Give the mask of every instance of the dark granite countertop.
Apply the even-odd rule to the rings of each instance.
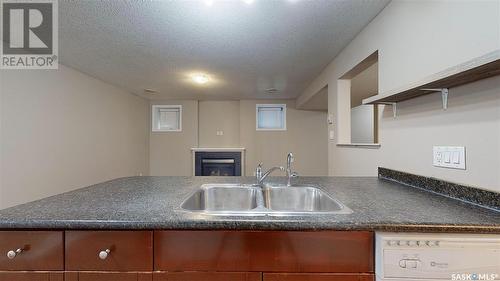
[[[361,230],[423,232],[461,232],[500,233],[500,212],[442,196],[393,182],[373,177],[299,177],[294,183],[316,185],[354,210],[352,214],[294,216],[282,217],[266,216],[246,217],[212,216],[189,213],[180,210],[180,205],[187,197],[204,183],[253,183],[252,177],[130,177],[121,178],[3,210],[0,211],[0,229],[192,229],[263,230]],[[284,182],[284,178],[270,178],[270,182]]]

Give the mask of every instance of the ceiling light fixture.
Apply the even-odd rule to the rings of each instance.
[[[144,89],[144,93],[147,94],[157,94],[157,91],[156,90],[147,88],[148,89]]]
[[[279,93],[278,89],[274,88],[267,88],[269,89],[265,89],[265,92],[269,94],[275,94]]]
[[[251,4],[255,1],[253,0],[244,0],[242,1],[246,4]]]
[[[207,75],[203,74],[195,74],[191,77],[194,82],[198,84],[206,84],[210,79]]]
[[[214,0],[206,0],[204,1],[205,5],[210,6],[212,6],[214,4]]]

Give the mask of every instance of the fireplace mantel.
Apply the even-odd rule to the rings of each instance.
[[[245,151],[245,148],[191,148],[192,151],[197,152],[237,152],[241,151],[241,152]]]

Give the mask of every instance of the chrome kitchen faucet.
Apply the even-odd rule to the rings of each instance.
[[[276,166],[271,168],[267,171],[264,173],[262,173],[262,163],[259,163],[259,164],[256,169],[256,172],[255,172],[258,185],[262,185],[263,181],[273,172],[276,170],[279,170],[284,171],[285,169],[281,166]]]
[[[298,177],[298,173],[292,171],[291,165],[294,161],[294,157],[292,153],[290,152],[287,156],[287,162],[286,169],[281,166],[276,166],[271,168],[263,174],[262,167],[262,163],[259,163],[256,169],[255,173],[258,185],[262,185],[264,180],[273,172],[277,170],[286,171],[287,183],[288,187],[292,186],[291,181],[292,178]]]
[[[294,172],[292,172],[291,165],[294,161],[294,157],[292,153],[290,151],[287,156],[287,166],[286,170],[287,182],[287,186],[290,187],[291,185],[291,178],[293,178],[298,177],[298,173]]]

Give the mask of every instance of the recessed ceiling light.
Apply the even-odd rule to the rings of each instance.
[[[210,6],[212,6],[214,4],[214,0],[206,0],[204,1],[205,5]]]
[[[195,83],[200,84],[206,84],[210,79],[207,75],[203,74],[193,74],[191,78]]]
[[[253,0],[243,0],[244,3],[249,4],[251,4],[255,1]]]

